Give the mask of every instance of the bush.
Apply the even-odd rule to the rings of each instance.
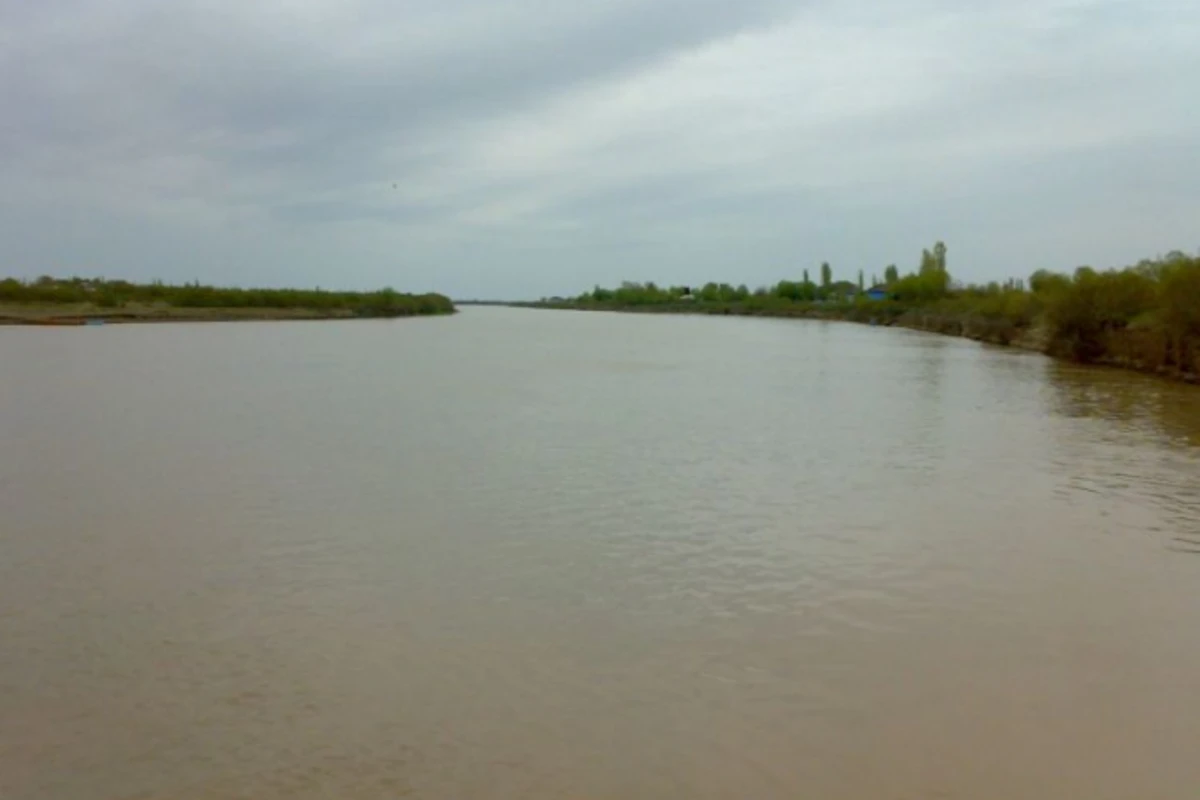
[[[87,280],[81,279],[59,280],[44,276],[31,284],[12,279],[0,280],[0,302],[31,304],[59,304],[92,303],[103,308],[114,308],[130,303],[150,304],[161,303],[169,306],[195,308],[274,308],[328,311],[346,309],[362,315],[401,316],[399,315],[450,313],[455,309],[449,298],[438,294],[413,295],[400,293],[390,288],[375,292],[331,292],[318,290],[224,288],[192,284],[173,286],[159,282],[143,285],[123,281]]]
[[[695,301],[688,307],[681,298],[689,292],[682,286],[663,291],[652,284],[625,283],[616,291],[597,287],[579,297],[578,304],[604,307],[671,306],[715,313],[741,313],[786,316],[836,316],[840,318],[884,321],[915,313],[929,325],[946,331],[973,332],[991,341],[1010,341],[1024,330],[1035,326],[1044,327],[1052,351],[1084,361],[1103,360],[1127,362],[1149,368],[1165,367],[1183,372],[1200,371],[1200,258],[1175,251],[1160,259],[1146,259],[1131,267],[1100,271],[1084,266],[1071,275],[1040,269],[1030,276],[1027,289],[1021,280],[966,287],[953,284],[946,268],[946,247],[939,242],[932,250],[924,250],[918,269],[902,277],[893,266],[885,270],[889,300],[844,302],[847,290],[832,292],[807,280],[782,280],[774,286],[755,290],[710,282],[694,292]],[[823,299],[837,302],[816,304]]]

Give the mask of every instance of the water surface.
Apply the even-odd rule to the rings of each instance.
[[[835,323],[471,308],[448,319],[303,323],[245,323],[0,331],[0,796],[8,800],[182,800],[324,798],[1195,798],[1200,780],[1200,553],[1200,464],[1200,391],[1119,372],[1071,367],[1036,356],[927,334]]]

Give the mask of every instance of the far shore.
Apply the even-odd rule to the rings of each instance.
[[[257,321],[278,321],[384,319],[419,316],[411,313],[394,313],[362,314],[352,309],[340,308],[324,309],[253,307],[185,307],[162,305],[129,305],[119,308],[105,308],[92,304],[50,305],[28,304],[0,304],[0,325],[53,326],[80,326],[91,324]]]
[[[456,308],[448,297],[434,293],[415,294],[398,292],[389,287],[374,291],[333,291],[321,289],[284,289],[221,287],[195,283],[172,285],[157,281],[143,284],[100,278],[55,278],[46,274],[30,282],[12,278],[0,279],[0,325],[75,326],[114,323],[323,320],[385,318],[453,314]]]

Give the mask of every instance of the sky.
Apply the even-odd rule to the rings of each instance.
[[[922,249],[944,239],[951,272],[960,281],[983,281],[1081,265],[1117,266],[1174,249],[1200,250],[1200,3],[1190,0],[277,0],[0,0],[0,274],[31,277],[46,273],[227,284],[439,291],[457,298],[517,299],[569,294],[625,280],[766,285],[829,261],[837,279],[916,267]]]

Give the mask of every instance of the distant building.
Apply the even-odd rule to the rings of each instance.
[[[870,288],[864,293],[868,300],[876,301],[887,300],[890,296],[885,286],[881,285],[877,285]]]

